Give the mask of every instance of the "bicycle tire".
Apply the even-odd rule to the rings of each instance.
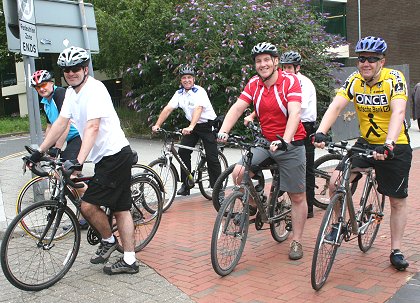
[[[160,158],[153,161],[148,165],[159,175],[163,183],[164,189],[164,193],[163,212],[167,211],[173,202],[174,201],[177,189],[178,174],[175,167],[172,162],[168,168],[165,159]]]
[[[374,242],[378,233],[383,215],[383,211],[385,203],[385,196],[382,194],[380,199],[379,194],[373,184],[374,183],[369,183],[367,189],[366,197],[366,201],[361,201],[362,209],[362,213],[360,214],[359,227],[369,221],[371,216],[375,217],[374,219],[363,234],[358,234],[358,244],[361,251],[366,252],[370,249]]]
[[[291,202],[290,198],[287,193],[283,193],[276,199],[272,201],[276,204],[270,206],[270,212],[269,214],[272,219],[275,215],[276,216],[285,214],[281,218],[274,221],[270,224],[270,231],[272,236],[274,240],[280,243],[286,240],[290,234],[290,230],[287,229],[288,224],[290,224],[291,220]]]
[[[211,200],[212,200],[212,195],[213,189],[211,188],[210,181],[207,168],[207,163],[205,160],[202,166],[197,168],[198,172],[198,180],[199,188],[201,193],[206,199]],[[218,157],[222,172],[227,169],[228,165],[227,159],[226,158],[224,154],[220,151],[218,153]]]
[[[131,189],[133,201],[133,205],[130,210],[133,219],[134,227],[135,249],[135,253],[145,248],[155,235],[160,224],[163,211],[163,199],[158,185],[151,179],[140,174],[133,177],[131,181]],[[121,242],[116,224],[113,224],[112,230],[118,241],[117,251],[124,252]]]
[[[218,212],[225,198],[226,197],[230,195],[232,193],[228,190],[232,188],[233,188],[234,184],[233,182],[233,178],[229,177],[231,176],[233,171],[236,164],[231,164],[227,169],[223,171],[216,181],[214,186],[213,188],[212,199],[213,205],[216,211]]]
[[[132,165],[131,171],[131,175],[134,176],[140,174],[144,176],[148,177],[154,180],[159,187],[162,192],[162,196],[163,195],[165,190],[164,187],[163,183],[159,175],[154,169],[147,165],[139,163],[137,163]]]
[[[31,231],[37,230],[41,233],[50,219],[56,220],[57,218],[51,214],[58,208],[58,202],[50,200],[37,202],[22,210],[12,221],[6,230],[1,245],[1,265],[4,275],[11,284],[20,289],[27,291],[37,291],[48,288],[56,283],[68,272],[75,260],[79,251],[81,235],[78,220],[72,210],[66,206],[58,227],[64,226],[69,221],[72,225],[71,232],[68,232],[65,237],[54,237],[50,247],[45,247],[46,243],[39,243],[39,238],[28,233],[24,230],[20,230],[22,220],[26,220],[26,224],[33,224]]]
[[[338,221],[337,216],[341,216],[341,213],[345,197],[343,193],[336,193],[333,197],[324,214],[319,230],[313,255],[311,270],[311,285],[314,290],[320,290],[325,283],[331,270],[338,248],[341,244],[343,237],[341,234],[338,238],[338,242],[332,241],[328,241],[324,238],[332,231],[332,224],[337,223]],[[333,210],[337,207],[336,212]],[[335,205],[339,204],[339,206]]]
[[[238,263],[244,249],[247,237],[249,225],[249,211],[244,206],[244,202],[242,201],[243,193],[239,192],[234,192],[227,198],[219,210],[214,226],[211,241],[211,258],[212,266],[216,273],[221,276],[225,276],[231,273]]]

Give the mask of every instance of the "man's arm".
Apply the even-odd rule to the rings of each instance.
[[[57,141],[65,131],[67,126],[69,122],[69,118],[66,118],[60,115],[56,121],[53,124],[49,130],[48,133],[39,148],[41,152],[45,152],[46,151],[57,142]]]
[[[203,110],[203,106],[197,106],[194,110],[190,124],[186,129],[185,127],[182,131],[182,134],[187,135],[185,134],[190,134],[193,130],[201,116]]]
[[[169,116],[173,110],[173,108],[168,105],[167,104],[160,114],[157,121],[153,127],[152,126],[152,131],[155,132],[159,129],[164,122]]]
[[[224,121],[219,131],[221,133],[229,133],[229,132],[232,128],[236,122],[243,113],[245,110],[249,105],[248,103],[240,99],[237,99],[237,100],[232,106],[229,110],[225,117]]]
[[[283,137],[283,138],[288,144],[292,141],[295,134],[299,125],[300,120],[301,108],[301,103],[297,102],[289,102],[288,105],[288,117],[285,131]]]
[[[388,127],[388,133],[386,139],[386,141],[392,141],[397,142],[405,117],[406,108],[407,102],[403,99],[395,99],[391,101],[391,116]]]
[[[69,121],[66,129],[57,141],[56,140],[55,147],[61,149],[66,141],[68,133],[69,133],[71,122]]]
[[[88,121],[83,132],[83,138],[82,143],[77,159],[80,164],[83,164],[93,147],[95,143],[99,130],[99,129],[101,118],[97,118]]]

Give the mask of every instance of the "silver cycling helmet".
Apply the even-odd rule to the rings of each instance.
[[[90,57],[89,53],[84,49],[79,47],[71,46],[71,47],[64,49],[60,54],[58,58],[57,63],[61,68],[77,66],[87,66],[89,65]]]
[[[254,61],[256,56],[262,54],[268,54],[274,57],[278,57],[279,55],[276,46],[270,43],[266,42],[261,42],[263,43],[259,43],[252,48],[251,54]]]
[[[387,49],[387,44],[384,39],[383,39],[379,37],[369,36],[363,38],[358,41],[355,50],[356,53],[365,52],[371,52],[380,54],[384,54]]]
[[[283,53],[280,58],[280,63],[283,64],[287,64],[300,65],[302,60],[301,55],[297,52],[293,51],[289,51],[284,53]]]
[[[184,65],[180,67],[179,71],[179,75],[183,76],[184,75],[190,75],[195,76],[195,73],[194,68],[188,65]]]

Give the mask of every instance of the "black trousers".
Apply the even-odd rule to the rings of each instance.
[[[208,123],[197,124],[191,134],[183,136],[181,142],[182,145],[193,147],[197,144],[198,140],[201,139],[203,143],[206,155],[208,172],[210,181],[210,186],[213,187],[218,177],[221,173],[221,168],[218,157],[218,150],[217,145],[216,136],[212,129],[212,122],[206,122]],[[178,152],[181,158],[189,170],[191,171],[191,156],[192,150],[185,149],[179,148]],[[187,176],[183,170],[181,170],[181,181],[185,183]]]
[[[306,196],[308,208],[308,212],[313,212],[313,201],[315,198],[315,178],[314,169],[315,147],[311,142],[310,135],[315,132],[315,122],[303,122],[304,127],[306,131],[307,135],[305,139],[306,161]]]

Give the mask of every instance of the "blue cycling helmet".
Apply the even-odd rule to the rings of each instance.
[[[384,54],[387,49],[387,45],[384,39],[383,39],[379,37],[368,36],[363,38],[359,40],[355,48],[355,52],[357,53],[364,52],[372,52],[380,54]]]

